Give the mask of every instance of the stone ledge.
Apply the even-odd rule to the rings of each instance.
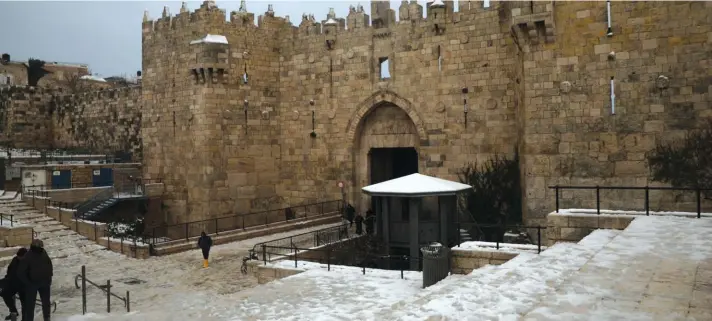
[[[593,231],[597,229],[603,229],[624,230],[639,215],[621,214],[586,214],[559,212],[553,212],[547,215],[547,228],[546,232],[547,244],[550,246],[558,242],[577,242],[581,240]]]
[[[16,226],[12,227],[0,226],[0,240],[2,246],[6,247],[27,246],[31,243],[33,236],[33,228],[29,226]]]
[[[464,249],[452,248],[451,251],[452,255],[451,260],[451,270],[453,274],[468,274],[477,269],[487,265],[499,265],[503,264],[517,256],[519,253],[503,250],[491,249],[493,250],[481,249]]]

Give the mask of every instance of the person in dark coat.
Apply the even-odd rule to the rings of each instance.
[[[369,209],[366,214],[365,222],[366,232],[368,235],[373,234],[374,230],[375,220],[376,219],[375,214],[371,209]]]
[[[364,219],[362,215],[358,214],[357,214],[355,218],[356,228],[356,234],[359,235],[363,234],[363,223]]]
[[[213,244],[211,237],[210,237],[204,232],[202,232],[200,237],[198,241],[198,246],[202,251],[203,256],[204,260],[203,263],[203,267],[206,268],[208,267],[208,261],[210,249]]]
[[[29,250],[19,262],[18,271],[18,276],[25,290],[24,305],[22,309],[23,321],[34,321],[34,310],[38,293],[41,300],[43,317],[45,321],[49,321],[51,312],[51,303],[50,298],[53,273],[53,265],[51,259],[43,247],[43,242],[35,238],[32,242]]]
[[[349,227],[353,226],[354,221],[355,217],[355,209],[351,204],[347,204],[346,211],[346,219],[350,222]]]
[[[5,277],[2,281],[2,290],[1,295],[10,313],[11,314],[4,319],[6,320],[16,320],[19,315],[16,305],[15,298],[16,293],[19,296],[22,309],[24,312],[24,290],[18,274],[19,262],[27,252],[26,248],[22,247],[17,252],[15,257],[11,261],[7,268],[7,272]]]

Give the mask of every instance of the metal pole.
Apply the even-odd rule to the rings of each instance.
[[[188,223],[185,223],[185,235],[186,243],[189,239],[188,235]]]
[[[217,236],[219,232],[218,229],[218,220],[216,217],[215,222],[215,233]]]
[[[294,246],[294,260],[295,268],[297,268],[297,248],[298,247]]]
[[[649,188],[646,184],[645,191],[645,208],[646,216],[648,216],[650,215],[649,210]]]
[[[130,296],[129,291],[126,291],[126,304],[127,312],[130,312]]]
[[[110,313],[111,309],[111,285],[110,280],[107,280],[106,288],[107,298],[107,313]]]
[[[596,185],[596,214],[601,215],[601,188]]]
[[[699,187],[697,187],[696,190],[697,216],[697,218],[701,218],[701,191]]]
[[[538,253],[541,253],[541,227],[539,226],[537,226],[537,235],[538,243],[537,241],[538,247]]]
[[[330,271],[330,263],[331,249],[327,247],[327,271]]]
[[[266,245],[264,244],[262,244],[262,247],[263,259],[265,266],[267,262],[266,249]]]
[[[87,310],[86,281],[86,268],[83,264],[81,267],[82,288],[82,311],[83,315],[86,314]]]
[[[555,191],[555,204],[556,208],[555,212],[558,213],[559,211],[559,186],[557,185],[554,187]]]

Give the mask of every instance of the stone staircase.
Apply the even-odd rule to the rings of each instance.
[[[98,251],[106,251],[105,247],[99,245],[83,236],[78,234],[56,220],[40,212],[20,199],[5,201],[0,202],[0,209],[13,215],[15,222],[19,224],[28,225],[32,226],[34,231],[34,237],[43,241],[46,249],[52,258],[64,258],[79,254],[86,254]],[[5,264],[10,261],[0,263]]]

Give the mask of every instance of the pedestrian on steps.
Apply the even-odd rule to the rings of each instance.
[[[205,232],[201,232],[201,235],[198,241],[198,247],[202,250],[203,258],[203,267],[206,268],[208,267],[208,261],[210,249],[213,243],[211,237],[207,236]]]
[[[23,321],[34,321],[34,310],[38,293],[41,299],[43,319],[45,321],[50,321],[51,307],[51,303],[50,298],[53,273],[53,266],[52,261],[43,247],[43,242],[38,239],[34,239],[31,244],[29,251],[24,255],[23,259],[19,260],[18,276],[25,290],[24,305],[22,308]]]
[[[18,274],[19,262],[27,252],[26,248],[22,247],[17,251],[16,255],[12,260],[8,266],[6,275],[4,279],[2,279],[2,288],[1,295],[10,313],[5,319],[6,320],[16,321],[19,315],[16,305],[15,294],[19,296],[21,306],[23,311],[25,310],[24,306],[25,304],[24,299],[24,290]]]

